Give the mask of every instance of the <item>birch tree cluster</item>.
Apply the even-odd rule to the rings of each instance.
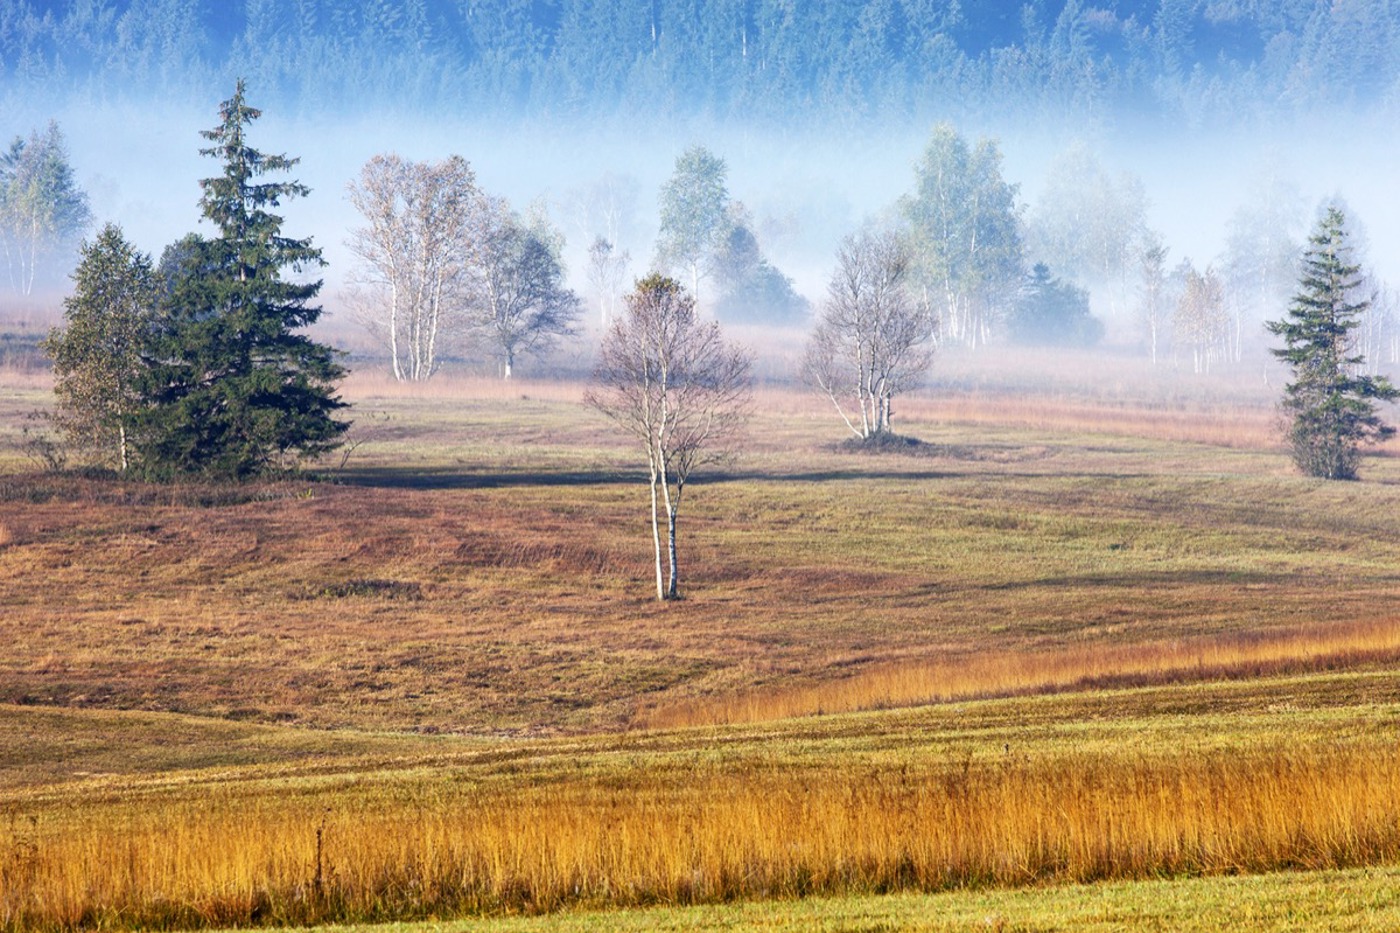
[[[376,155],[349,186],[349,197],[365,222],[351,232],[348,245],[360,262],[352,277],[351,297],[356,318],[385,349],[396,381],[425,381],[439,371],[445,358],[472,352],[489,354],[498,363],[501,374],[509,379],[521,355],[543,355],[562,337],[573,335],[582,302],[565,284],[561,237],[543,216],[522,217],[504,200],[482,191],[468,162],[457,154],[437,162],[417,162],[395,155]]]
[[[1006,181],[1001,172],[1002,157],[996,142],[984,138],[971,145],[950,124],[937,125],[915,170],[915,191],[900,202],[900,209],[924,301],[933,309],[939,323],[939,340],[975,348],[991,341],[1001,315],[1019,288],[1025,268],[1020,209],[1016,201],[1019,187]]]
[[[1181,267],[1181,287],[1173,318],[1174,333],[1179,344],[1190,353],[1193,372],[1198,374],[1210,371],[1212,365],[1229,355],[1229,319],[1226,311],[1224,290],[1221,278],[1212,266],[1201,272],[1188,262]]]
[[[837,253],[837,267],[828,286],[828,295],[818,322],[808,342],[802,366],[803,379],[827,397],[850,432],[862,442],[890,433],[894,396],[912,387],[931,366],[936,322],[929,305],[912,291],[912,262],[908,245],[892,231],[868,231],[846,238]]]

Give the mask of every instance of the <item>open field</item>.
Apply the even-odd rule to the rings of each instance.
[[[549,915],[545,917],[428,924],[397,924],[384,929],[397,933],[596,933],[600,931],[664,933],[931,933],[1113,933],[1127,929],[1168,930],[1177,933],[1214,933],[1223,929],[1268,933],[1313,929],[1339,933],[1387,933],[1400,925],[1400,873],[1393,869],[1352,870],[1006,889],[985,889],[925,895],[907,894],[746,902],[733,905]]]
[[[344,734],[143,714],[0,707],[0,727],[31,749],[11,770],[0,834],[0,919],[12,929],[364,921],[432,916],[855,894],[1392,864],[1400,859],[1400,754],[1392,729],[1400,704],[1400,674],[1380,671],[1025,698],[798,720],[760,726],[537,740]]]
[[[1314,874],[1093,887],[1104,913],[1078,910],[1073,887],[1045,892],[1045,910],[1027,913],[1028,893],[982,888],[1400,864],[1400,664],[1400,458],[1368,459],[1360,485],[1298,478],[1270,440],[1274,414],[1262,392],[1227,405],[1207,394],[985,391],[967,384],[903,401],[896,424],[924,444],[879,456],[841,449],[839,424],[814,398],[763,389],[750,451],[690,489],[682,514],[682,603],[652,601],[644,486],[635,458],[578,399],[578,385],[465,381],[405,389],[362,375],[349,382],[360,444],[322,480],[239,488],[161,487],[32,472],[15,448],[20,414],[45,402],[42,379],[7,380],[0,396],[0,864],[0,929],[338,922],[780,898],[775,904],[527,921],[520,928],[761,929],[930,929],[986,928],[1113,929],[1195,915],[1211,898],[1285,929],[1290,887],[1304,887],[1316,929],[1359,929],[1396,911],[1391,869],[1324,876],[1367,893],[1379,914],[1348,915]],[[919,899],[861,900],[870,893],[966,888],[938,896],[949,917],[924,923]]]

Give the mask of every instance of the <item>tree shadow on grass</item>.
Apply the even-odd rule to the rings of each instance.
[[[1102,589],[1157,590],[1172,588],[1205,586],[1216,587],[1249,587],[1291,585],[1296,587],[1302,578],[1294,571],[1279,571],[1275,572],[1199,569],[1184,569],[1167,571],[1125,571],[1121,573],[1074,575],[1011,581],[988,584],[981,588],[987,591],[1013,591],[1029,589],[1081,588]],[[1326,580],[1319,580],[1321,586]]]
[[[478,489],[521,487],[561,487],[647,484],[647,474],[642,471],[597,470],[593,471],[565,470],[554,471],[544,470],[498,471],[464,469],[457,467],[362,467],[347,469],[335,475],[334,480],[341,485],[364,487],[431,490]],[[779,472],[755,471],[722,471],[693,476],[688,485],[700,486],[719,485],[736,482],[806,482],[813,483],[861,480],[897,480],[909,482],[925,482],[958,478],[967,474],[954,471],[879,471],[852,469]]]

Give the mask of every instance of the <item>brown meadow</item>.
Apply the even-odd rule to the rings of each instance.
[[[1005,696],[1151,684],[1259,677],[1300,671],[1350,669],[1365,665],[1392,665],[1400,660],[1400,620],[1391,619],[1354,623],[1333,623],[1262,634],[1250,633],[1123,646],[1085,646],[1050,651],[980,655],[955,662],[909,662],[869,666],[846,678],[804,687],[782,687],[664,705],[638,713],[638,724],[654,729],[769,721],[787,718]]]
[[[692,487],[682,514],[683,602],[662,606],[650,599],[642,482],[634,454],[577,402],[578,385],[452,379],[407,389],[363,374],[346,384],[358,415],[354,449],[320,479],[242,487],[152,486],[101,478],[28,472],[12,457],[0,489],[0,929],[19,931],[375,920],[614,906],[1365,865],[1400,862],[1400,763],[1391,728],[1399,704],[1400,459],[1368,460],[1365,484],[1323,484],[1294,476],[1272,439],[1268,404],[1221,405],[1210,398],[959,389],[904,399],[896,423],[923,443],[885,454],[852,453],[817,399],[773,388],[760,391],[750,450]],[[42,397],[22,386],[0,401],[5,417]]]

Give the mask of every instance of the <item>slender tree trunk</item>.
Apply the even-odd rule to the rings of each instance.
[[[27,268],[22,268],[23,281],[22,286],[22,293],[27,296],[31,294],[35,275],[35,269],[37,262],[37,247],[39,234],[37,222],[31,226],[28,243],[29,247],[29,254]]]
[[[664,600],[666,596],[664,585],[662,559],[662,546],[660,534],[658,490],[658,475],[654,463],[651,468],[650,485],[651,507],[651,521],[653,534],[655,561],[655,574],[658,600]]]
[[[678,599],[678,567],[677,544],[677,517],[675,509],[668,507],[668,539],[669,561],[669,581],[667,591],[667,599]]]
[[[400,361],[400,353],[398,343],[398,329],[399,290],[396,274],[391,279],[390,313],[389,330],[392,369],[395,380],[400,382],[404,381],[404,373]]]
[[[666,599],[678,599],[677,517],[679,493],[673,500],[670,484],[663,472],[662,479],[662,488],[664,499],[664,506],[667,516],[667,542],[669,565],[669,576],[665,594]]]

